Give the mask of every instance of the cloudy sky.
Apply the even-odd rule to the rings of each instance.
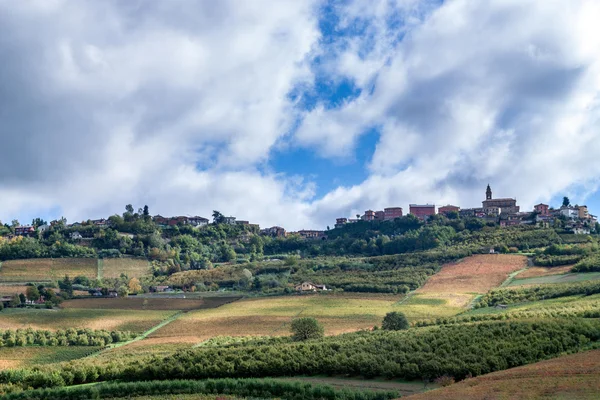
[[[557,206],[564,195],[600,214],[600,2],[596,0],[352,0],[345,1],[289,0],[129,0],[0,0],[0,220],[28,222],[37,215],[49,219],[64,216],[71,222],[121,213],[128,202],[137,208],[147,204],[152,214],[209,216],[213,209],[267,226],[280,225],[288,229],[323,228],[339,217],[388,206],[408,207],[409,203],[457,204],[464,208],[479,206],[489,182],[496,197],[515,197],[525,210],[542,201]]]

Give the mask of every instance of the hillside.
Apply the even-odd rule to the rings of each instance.
[[[409,400],[443,400],[466,399],[478,400],[513,399],[597,399],[600,392],[600,350],[593,350],[587,352],[565,356],[524,366],[464,380],[448,387],[433,390],[425,393],[409,396]]]

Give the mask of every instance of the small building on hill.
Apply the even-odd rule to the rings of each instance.
[[[315,284],[314,284],[310,282],[303,282],[302,284],[295,286],[295,290],[301,292],[311,292],[322,291],[326,291],[328,290],[325,285]]]

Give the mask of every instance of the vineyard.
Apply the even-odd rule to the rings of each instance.
[[[94,279],[97,277],[97,260],[90,258],[69,258],[47,259],[39,258],[41,259],[13,260],[2,262],[0,270],[0,282],[44,282],[61,279],[66,275],[73,277],[78,276],[83,276]]]

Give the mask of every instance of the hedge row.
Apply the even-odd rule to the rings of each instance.
[[[35,330],[31,328],[26,329],[8,330],[0,331],[0,347],[19,347],[32,345],[45,346],[98,346],[102,347],[111,343],[123,342],[131,339],[136,336],[130,332],[83,329],[75,329],[71,328],[66,330],[51,331],[45,330]]]

